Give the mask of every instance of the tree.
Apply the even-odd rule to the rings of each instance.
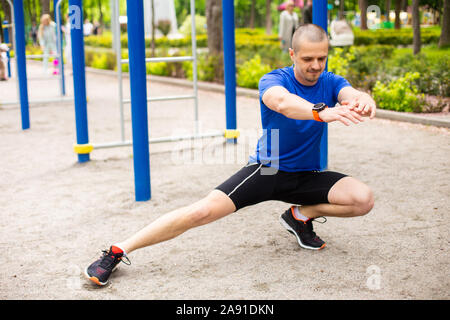
[[[412,0],[412,16],[413,36],[413,51],[414,55],[418,54],[420,51],[421,46],[420,29],[420,25],[419,4],[419,0]]]
[[[341,0],[339,1],[339,5],[338,18],[339,20],[344,19],[345,2],[345,0]]]
[[[386,16],[385,18],[386,22],[390,22],[390,12],[391,4],[391,0],[386,0]]]
[[[223,52],[222,13],[222,0],[207,0],[206,5],[207,32],[208,40],[208,47],[209,51],[208,58],[207,62],[212,69],[214,73],[214,77],[213,81],[223,83],[224,79],[224,69]]]
[[[151,56],[154,57],[155,55],[155,30],[156,26],[155,19],[155,13],[154,0],[151,0],[151,19],[152,29],[151,48]]]
[[[442,22],[442,28],[439,43],[439,47],[449,46],[450,44],[450,0],[444,0],[444,10]]]
[[[41,14],[50,14],[50,0],[41,0]]]
[[[272,24],[271,7],[271,0],[266,0],[266,13],[265,15],[266,19],[265,20],[266,34],[269,35],[272,33]]]
[[[359,0],[359,5],[361,13],[361,30],[366,30],[368,29],[367,24],[367,16],[368,0]]]
[[[402,0],[396,0],[395,3],[395,21],[394,26],[395,24],[395,29],[400,29],[401,25],[400,20],[400,14],[401,10]]]
[[[207,0],[206,5],[207,32],[208,40],[208,47],[210,55],[214,55],[219,54],[223,52],[223,45],[222,22],[222,0]]]

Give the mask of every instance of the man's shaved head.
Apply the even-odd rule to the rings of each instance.
[[[293,35],[292,42],[292,48],[296,54],[300,49],[301,43],[305,40],[312,42],[317,42],[328,41],[328,35],[321,27],[314,24],[304,24],[297,28]]]

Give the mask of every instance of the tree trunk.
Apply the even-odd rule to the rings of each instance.
[[[151,56],[154,57],[155,57],[155,32],[156,26],[155,19],[155,15],[154,0],[151,0],[151,12],[152,10],[151,17],[152,29],[151,48]]]
[[[7,1],[5,0],[0,0],[0,4],[1,3],[4,15],[3,20],[7,20],[10,24],[11,22],[11,14],[10,7]],[[1,22],[3,22],[2,20]]]
[[[420,23],[419,4],[419,0],[412,0],[412,16],[413,36],[413,51],[414,55],[418,54],[420,51],[421,46],[420,29]]]
[[[439,47],[449,46],[450,44],[450,0],[444,0],[444,9],[442,22],[442,28],[439,43]]]
[[[390,12],[391,4],[391,0],[386,0],[386,22],[390,22]]]
[[[223,52],[223,48],[222,19],[222,0],[207,0],[206,5],[207,32],[208,40],[208,47],[210,55],[214,55],[219,54]]]
[[[255,4],[256,0],[251,0],[250,16],[249,23],[249,27],[253,29],[255,26]]]
[[[359,0],[359,5],[361,13],[361,30],[366,30],[368,29],[367,24],[367,16],[368,0]]]
[[[401,28],[400,15],[401,10],[402,0],[396,0],[395,3],[395,29],[399,29]]]
[[[42,16],[44,14],[50,14],[50,0],[41,0],[41,12]]]
[[[272,26],[271,9],[271,0],[266,0],[266,17],[265,21],[266,29],[266,34],[269,35],[272,33]]]
[[[98,4],[99,14],[100,12],[99,20],[100,26],[103,26],[104,21],[103,12],[102,4],[102,0],[98,0]]]
[[[345,2],[345,0],[340,0],[339,7],[338,16],[338,20],[340,20],[344,19]]]

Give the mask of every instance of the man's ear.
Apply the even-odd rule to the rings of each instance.
[[[294,54],[295,56],[294,50],[291,48],[289,48],[289,54],[291,59],[293,63],[295,63]]]

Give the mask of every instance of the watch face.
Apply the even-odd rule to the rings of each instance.
[[[313,110],[320,111],[322,111],[326,106],[326,104],[324,103],[317,103],[319,104],[315,104],[313,108]]]

